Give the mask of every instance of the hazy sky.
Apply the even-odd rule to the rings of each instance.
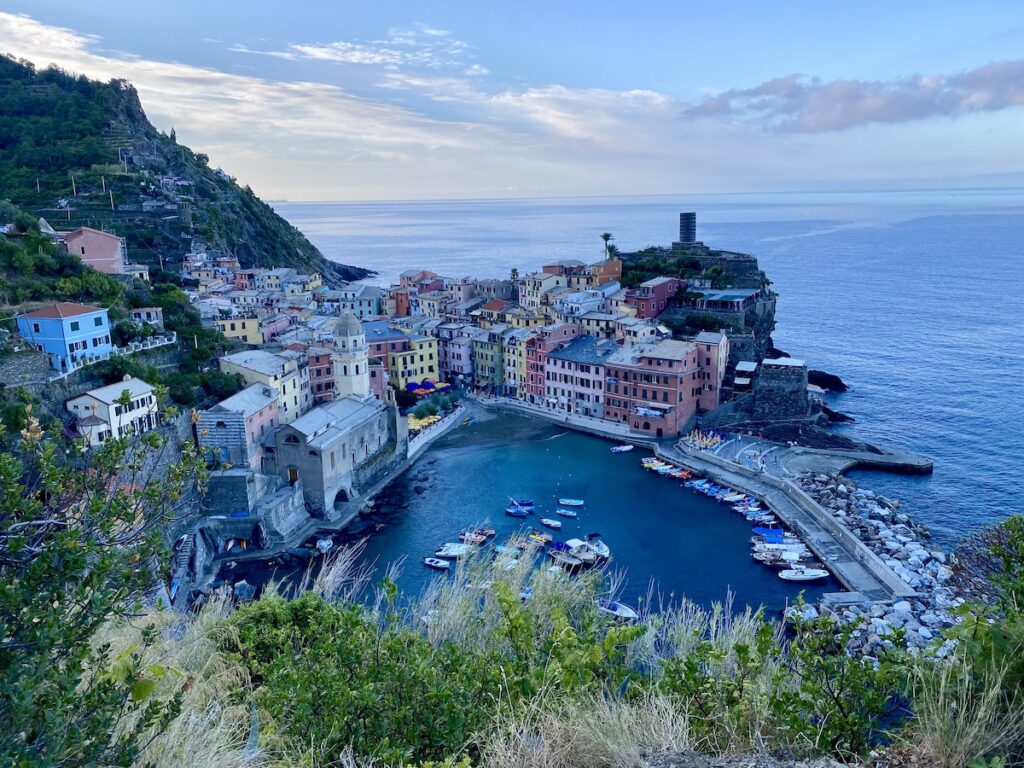
[[[1024,1],[953,2],[631,2],[345,2],[89,0],[6,1],[0,16],[0,51],[103,79],[124,77],[135,83],[150,118],[267,198],[334,200],[694,193],[957,183],[984,184],[1024,174]]]

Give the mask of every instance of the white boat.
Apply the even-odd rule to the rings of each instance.
[[[630,444],[623,445],[614,446],[610,449],[612,453],[624,453],[632,451],[634,448],[634,446]]]
[[[610,548],[606,545],[601,538],[601,534],[595,532],[587,535],[587,543],[599,558],[606,560],[610,558]]]
[[[563,551],[555,550],[551,550],[549,554],[554,563],[564,569],[570,570],[578,568],[583,565],[583,561],[573,555]]]
[[[546,518],[542,518],[538,521],[545,526],[557,530],[562,527],[562,522],[556,519]]]
[[[435,553],[435,557],[450,559],[455,558],[455,559],[463,557],[471,551],[473,545],[462,543],[444,543]]]
[[[559,505],[566,507],[580,507],[584,506],[585,502],[581,499],[569,498],[559,498],[558,501]]]
[[[446,560],[433,557],[426,557],[423,561],[425,566],[438,570],[447,571],[450,567],[450,563]]]
[[[577,538],[566,539],[565,545],[569,548],[569,553],[580,560],[585,565],[594,565],[597,560],[597,554],[586,542]]]
[[[325,554],[333,548],[334,544],[333,539],[326,537],[317,540],[315,546],[318,552]]]
[[[779,578],[787,581],[802,582],[813,581],[823,579],[829,577],[829,571],[822,569],[804,568],[798,567],[778,572]]]
[[[575,510],[560,507],[555,510],[557,515],[569,518],[577,518],[579,513]]]
[[[603,613],[624,621],[633,621],[639,618],[639,614],[631,607],[617,601],[605,598],[598,598],[595,602],[599,611]]]

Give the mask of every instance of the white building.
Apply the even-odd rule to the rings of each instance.
[[[159,413],[153,386],[142,380],[127,376],[123,381],[93,390],[67,400],[66,409],[77,417],[78,430],[91,448],[100,445],[109,439],[141,434],[156,428],[159,423]]]
[[[368,344],[361,323],[351,311],[343,310],[334,328],[335,345],[332,353],[335,383],[335,398],[350,396],[365,399],[370,393]]]

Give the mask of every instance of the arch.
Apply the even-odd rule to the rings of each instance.
[[[342,503],[346,502],[350,500],[348,492],[345,488],[341,488],[335,495],[333,502],[331,506],[336,507],[339,502]]]
[[[284,442],[290,444],[298,444],[300,441],[298,437],[294,435],[288,434],[285,438]]]
[[[643,429],[646,430],[650,430],[650,424],[648,421],[644,421],[643,424]]]
[[[312,457],[318,457],[320,454],[315,450],[311,449],[310,451],[309,449],[308,455]]]
[[[215,422],[215,428],[226,428],[227,426],[226,422],[219,420]]]

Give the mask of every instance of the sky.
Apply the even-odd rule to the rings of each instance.
[[[818,2],[549,2],[382,2],[89,0],[5,1],[0,17],[0,52],[100,79],[124,78],[136,85],[149,119],[268,199],[337,201],[681,194],[1024,184],[1024,4],[1018,0],[826,3]]]

